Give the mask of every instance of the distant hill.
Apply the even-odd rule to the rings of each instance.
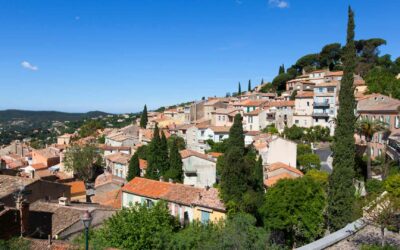
[[[109,114],[104,112],[98,111],[92,111],[85,113],[72,113],[53,111],[38,111],[16,110],[10,109],[8,110],[0,110],[0,122],[3,122],[15,120],[21,120],[38,122],[45,121],[58,121],[62,122],[67,121],[72,121],[79,120],[83,118],[90,118],[107,115]]]

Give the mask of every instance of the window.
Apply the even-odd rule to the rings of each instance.
[[[210,219],[210,212],[205,211],[201,211],[201,222],[204,223],[208,223]]]
[[[146,199],[146,204],[148,208],[149,208],[153,207],[154,203],[152,200],[148,199]]]
[[[299,124],[299,120],[295,120],[295,124]]]
[[[201,136],[204,136],[205,131],[203,131],[205,130],[201,131]]]
[[[221,121],[221,116],[218,116],[218,120]]]
[[[310,106],[310,104],[307,100],[307,106]]]
[[[400,120],[399,116],[396,116],[395,119],[395,125],[394,123],[395,127],[395,128],[399,128],[400,126]]]
[[[378,156],[382,156],[382,149],[378,149]]]

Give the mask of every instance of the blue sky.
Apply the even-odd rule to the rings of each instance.
[[[334,42],[343,42],[345,38],[347,13],[347,6],[351,3],[356,15],[356,39],[379,37],[386,39],[388,44],[381,49],[382,54],[390,53],[394,59],[400,55],[399,15],[400,0],[359,0],[355,1],[297,0],[125,0],[113,1],[97,0],[52,0],[44,1],[0,0],[0,109],[12,108],[35,110],[85,111],[98,110],[113,112],[133,112],[141,110],[146,102],[150,108],[198,99],[204,96],[224,95],[228,92],[236,91],[238,81],[242,81],[242,89],[246,88],[248,79],[257,85],[262,78],[269,81],[275,76],[281,63],[289,66],[303,55],[319,51],[323,45]]]

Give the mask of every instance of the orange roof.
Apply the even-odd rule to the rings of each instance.
[[[256,116],[263,110],[261,109],[255,109],[255,110],[245,113],[244,112],[244,116]]]
[[[264,185],[268,187],[270,187],[276,184],[279,180],[286,179],[292,179],[297,178],[287,173],[283,173],[266,179],[264,181]]]
[[[121,189],[116,189],[118,190],[113,190],[99,195],[97,194],[92,197],[92,202],[101,204],[101,205],[117,209],[119,209],[121,208],[121,204],[122,194]]]
[[[147,161],[143,159],[139,159],[139,165],[140,169],[147,169],[148,163]]]
[[[45,164],[41,163],[36,163],[38,164],[33,164],[30,166],[36,170],[40,170],[47,169],[47,166]]]
[[[296,168],[290,166],[284,163],[280,162],[276,162],[272,164],[267,168],[268,173],[279,169],[284,168],[284,169],[297,174],[301,176],[303,176],[303,173],[299,170]]]
[[[334,72],[330,72],[325,75],[326,76],[342,76],[343,75],[343,71],[332,71]]]
[[[152,180],[138,177],[137,177],[132,180],[122,187],[122,191],[133,193],[137,195],[143,196],[156,199],[168,193],[171,187],[171,183]]]
[[[200,152],[195,151],[188,149],[183,149],[185,150],[181,150],[180,152],[182,159],[189,158],[187,157],[193,156],[214,162],[215,162],[214,159],[210,158],[208,155],[200,153]]]
[[[275,102],[270,102],[268,105],[268,106],[275,107],[293,106],[295,105],[295,101],[273,101]]]
[[[211,152],[207,154],[209,154],[209,155],[215,158],[217,158],[222,155],[223,155],[223,153],[217,152]]]
[[[136,177],[128,183],[122,188],[122,191],[145,197],[164,200],[190,206],[199,206],[225,211],[225,206],[219,197],[219,193],[217,189],[213,188],[206,189],[194,187],[177,183],[164,182],[147,179],[139,177]]]
[[[268,100],[246,100],[244,101],[239,103],[238,105],[243,106],[259,106],[265,103],[266,102],[268,102]]]
[[[314,94],[313,91],[303,91],[305,92],[301,92],[296,95],[296,98],[313,98]]]
[[[73,181],[75,182],[64,183],[66,184],[70,186],[71,186],[71,195],[77,195],[86,193],[86,190],[85,185],[83,181]]]
[[[231,127],[229,126],[209,126],[209,129],[213,130],[215,134],[216,133],[229,133]]]

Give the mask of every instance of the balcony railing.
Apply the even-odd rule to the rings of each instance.
[[[330,114],[328,112],[324,112],[316,113],[314,111],[313,116],[316,117],[329,117]]]
[[[392,138],[389,138],[388,141],[388,146],[390,147],[398,153],[400,153],[400,141]]]
[[[329,107],[330,106],[329,102],[314,102],[313,106],[316,107]]]

